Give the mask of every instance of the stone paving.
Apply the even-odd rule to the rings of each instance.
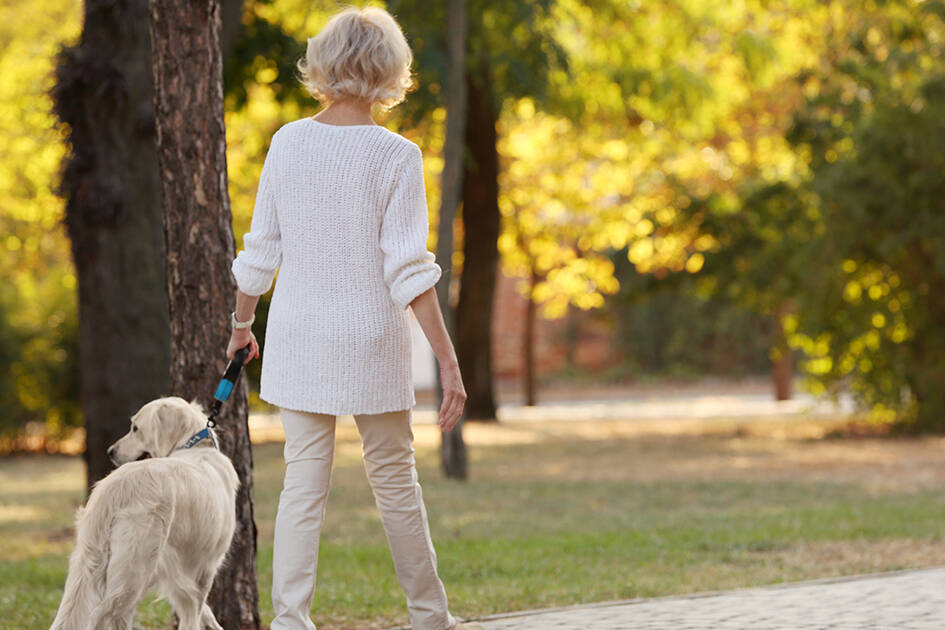
[[[945,567],[790,583],[740,590],[614,602],[488,616],[475,619],[487,630],[703,630],[804,630],[825,629],[848,630],[945,630]]]

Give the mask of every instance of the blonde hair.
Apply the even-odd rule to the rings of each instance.
[[[386,111],[404,100],[406,92],[415,87],[410,68],[413,58],[413,54],[399,25],[385,9],[371,6],[361,9],[349,6],[332,17],[318,35],[308,38],[306,55],[296,63],[301,75],[299,80],[314,98],[325,104],[348,98],[353,98],[379,104]]]

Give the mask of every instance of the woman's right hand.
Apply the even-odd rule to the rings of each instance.
[[[443,393],[443,399],[439,414],[439,424],[442,431],[452,430],[462,415],[467,395],[463,383],[458,363],[455,359],[440,363],[440,374]]]
[[[417,319],[431,347],[440,367],[440,380],[443,392],[443,399],[439,414],[438,424],[443,432],[453,429],[462,416],[467,395],[463,383],[459,368],[456,354],[441,312],[435,287],[431,287],[419,294],[409,305]]]
[[[248,363],[255,357],[259,357],[259,348],[258,343],[254,335],[249,328],[243,328],[241,329],[233,329],[231,335],[226,352],[226,357],[231,360],[235,357],[236,352],[250,344],[250,351],[244,361],[244,365]]]

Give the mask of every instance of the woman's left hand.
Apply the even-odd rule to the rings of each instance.
[[[248,363],[255,357],[260,356],[258,343],[250,328],[244,328],[242,329],[233,329],[231,335],[226,352],[227,358],[231,360],[235,357],[236,352],[250,344],[250,350],[244,362],[244,365]]]

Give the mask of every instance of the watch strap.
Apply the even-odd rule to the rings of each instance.
[[[235,311],[231,313],[231,327],[235,329],[242,329],[251,327],[256,318],[254,313],[250,320],[245,322],[241,322],[236,319],[236,315]]]

